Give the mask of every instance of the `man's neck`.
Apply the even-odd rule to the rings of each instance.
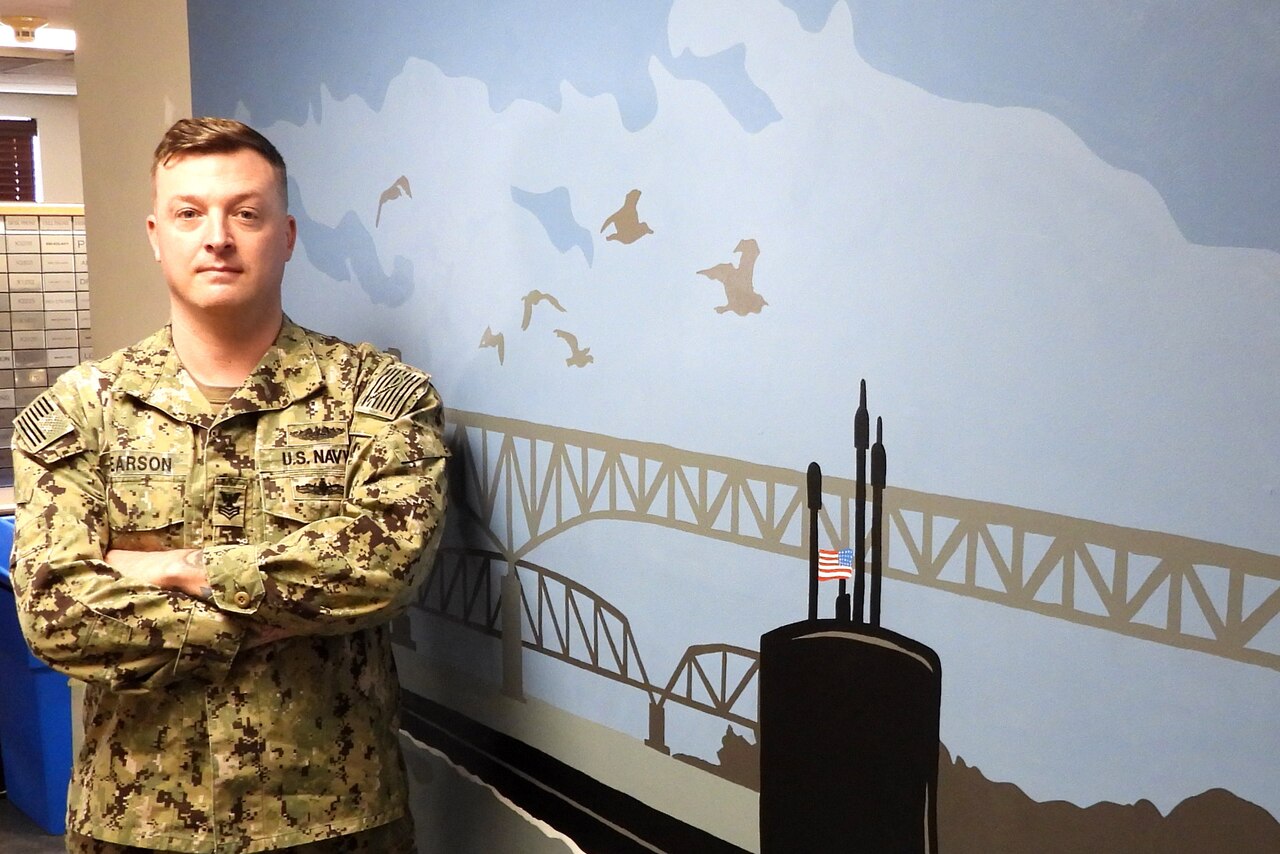
[[[172,333],[174,345],[184,369],[197,381],[209,386],[238,387],[256,367],[278,336],[283,320],[283,314],[276,314],[247,324],[243,317],[222,324],[204,316],[196,322],[182,313],[175,311],[172,318]]]

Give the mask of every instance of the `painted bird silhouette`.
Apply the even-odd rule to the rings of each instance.
[[[505,349],[504,336],[502,333],[493,333],[490,327],[486,327],[486,329],[479,344],[479,348],[493,347],[497,350],[500,365],[504,364],[504,353]]]
[[[407,197],[412,198],[409,182],[406,176],[401,175],[387,188],[380,195],[375,223],[375,229],[380,223],[380,216],[383,205],[388,202],[400,197],[402,194]]]
[[[697,271],[701,275],[720,282],[725,289],[726,305],[714,308],[719,313],[731,311],[741,316],[759,312],[767,303],[760,294],[755,291],[753,285],[753,277],[754,265],[760,253],[756,239],[746,238],[739,241],[734,251],[741,255],[737,266],[730,263],[722,263],[706,269]]]
[[[566,310],[555,297],[534,288],[521,298],[524,306],[521,330],[527,330],[531,320],[533,307],[540,302],[547,301],[556,309],[562,313]]]
[[[615,228],[615,233],[606,236],[606,241],[617,241],[626,244],[632,243],[644,236],[654,232],[648,224],[640,221],[637,209],[637,204],[642,192],[638,189],[633,189],[627,193],[624,205],[606,219],[600,229],[601,233],[612,224]]]
[[[566,365],[581,367],[594,361],[594,357],[590,355],[590,348],[581,348],[575,335],[564,330],[556,329],[554,334],[564,340],[570,346],[571,354],[566,360]]]

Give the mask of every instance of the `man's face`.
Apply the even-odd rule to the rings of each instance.
[[[168,281],[173,310],[197,315],[218,314],[249,318],[261,316],[257,312],[279,312],[283,270],[292,253],[296,237],[296,221],[288,215],[274,168],[258,153],[247,149],[225,154],[194,154],[157,166],[154,182],[154,210],[147,222],[150,243]]]

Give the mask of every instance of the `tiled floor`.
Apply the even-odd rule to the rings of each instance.
[[[0,852],[7,854],[58,854],[65,851],[62,837],[50,835],[24,814],[5,798],[0,797]]]

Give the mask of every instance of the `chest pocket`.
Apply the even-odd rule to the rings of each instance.
[[[315,472],[264,472],[260,473],[264,511],[270,516],[305,524],[331,516],[340,515],[346,491],[345,484],[345,469],[340,468]]]
[[[264,515],[265,535],[268,540],[284,535],[302,525],[341,514],[347,490],[347,473],[350,451],[346,426],[330,422],[315,424],[291,424],[260,432],[257,462]]]
[[[178,476],[144,475],[110,476],[107,483],[108,522],[111,533],[111,547],[116,548],[151,550],[181,547],[184,515],[185,481]]]

